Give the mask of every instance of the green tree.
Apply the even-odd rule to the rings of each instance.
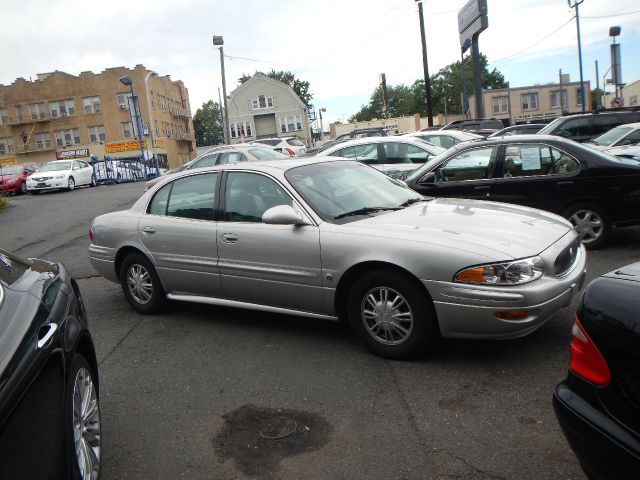
[[[602,89],[594,89],[592,90],[591,91],[591,104],[593,109],[602,108],[601,102],[602,96],[604,93]]]
[[[312,109],[311,99],[314,97],[309,91],[310,87],[310,83],[296,78],[294,74],[288,71],[276,71],[272,69],[267,73],[257,71],[254,73],[260,73],[274,79],[282,82],[290,86],[303,102],[309,111]],[[244,74],[238,79],[240,84],[244,83],[252,77],[252,75]]]
[[[194,132],[197,146],[209,146],[224,143],[224,139],[223,126],[221,120],[221,109],[219,103],[210,100],[205,103],[196,112],[193,119]]]
[[[461,72],[461,62],[457,61],[440,69],[436,74],[430,76],[433,114],[444,113],[446,100],[448,113],[462,113],[461,98],[462,89]],[[388,86],[389,102],[389,115],[393,117],[418,113],[423,117],[427,115],[425,87],[424,79],[418,79],[409,87],[403,85],[393,86]],[[377,87],[367,105],[362,105],[361,110],[351,117],[349,121],[363,121],[383,117],[381,88]],[[481,77],[481,84],[483,89],[506,88],[504,77],[497,69],[489,70],[487,57],[481,53],[480,57]],[[469,97],[473,93],[473,84],[471,58],[467,58],[464,63],[465,83]]]

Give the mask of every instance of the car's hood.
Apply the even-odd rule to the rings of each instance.
[[[526,257],[538,254],[569,232],[573,227],[568,221],[554,214],[517,205],[464,199],[439,198],[415,204],[402,210],[387,212],[342,226],[357,234],[383,236],[448,246],[452,248],[504,259]]]

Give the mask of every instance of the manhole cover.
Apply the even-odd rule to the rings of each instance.
[[[259,431],[260,436],[269,439],[279,439],[290,435],[296,431],[297,427],[297,422],[289,418],[278,418],[268,422],[266,426]]]

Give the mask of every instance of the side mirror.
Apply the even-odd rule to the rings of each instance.
[[[435,183],[435,176],[436,176],[435,172],[431,171],[430,171],[421,178],[418,183],[423,184],[430,184]]]
[[[262,220],[264,224],[285,225],[302,225],[306,224],[301,214],[297,212],[289,205],[277,205],[267,210],[263,215]]]

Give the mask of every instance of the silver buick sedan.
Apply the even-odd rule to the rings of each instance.
[[[535,209],[500,203],[448,198],[434,199],[420,196],[400,182],[367,165],[338,158],[323,157],[210,167],[169,177],[144,194],[131,209],[98,216],[91,225],[89,254],[94,267],[104,278],[121,283],[125,298],[136,311],[147,314],[158,313],[169,299],[292,314],[302,317],[348,320],[355,334],[375,353],[392,359],[421,356],[438,337],[507,339],[523,336],[537,329],[557,310],[568,305],[584,281],[586,253],[570,223],[561,217]]]

